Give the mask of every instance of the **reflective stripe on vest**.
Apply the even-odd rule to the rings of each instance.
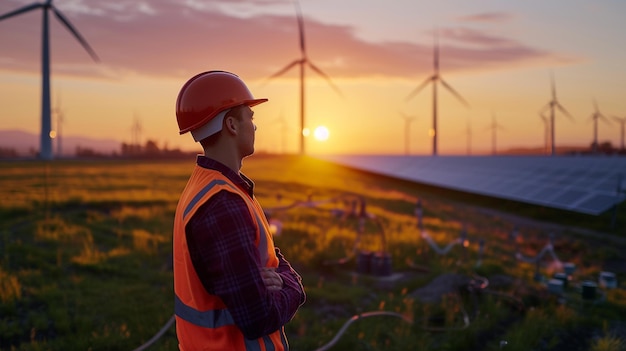
[[[234,321],[229,311],[224,309],[222,310],[217,310],[199,311],[183,303],[178,296],[175,296],[175,314],[182,319],[195,325],[207,328],[217,328],[228,325],[234,325]]]
[[[255,205],[251,203],[249,197],[230,183],[223,180],[218,179],[212,181],[196,194],[186,207],[183,213],[183,222],[186,216],[203,197],[207,193],[214,187],[217,185],[226,186],[232,189],[243,196],[241,196],[249,207],[251,207],[255,216],[260,232],[259,239],[260,241],[258,246],[261,262],[265,265],[268,259],[267,248],[268,248],[267,241],[267,233],[263,224],[263,222],[256,211],[254,211]]]
[[[234,321],[229,311],[225,309],[221,310],[210,310],[202,312],[195,309],[185,304],[175,295],[175,312],[176,316],[186,321],[198,326],[208,328],[217,328],[230,325],[235,325]],[[262,349],[258,340],[243,339],[247,350],[254,351],[261,351]],[[275,351],[275,347],[269,335],[262,336],[265,351]],[[288,344],[284,332],[280,332],[280,340],[285,350],[288,350]]]

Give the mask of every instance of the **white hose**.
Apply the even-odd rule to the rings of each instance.
[[[552,257],[558,267],[562,267],[562,263],[558,258],[555,253],[552,245],[548,244],[541,250],[539,254],[534,257],[526,257],[524,256],[519,252],[516,253],[515,256],[517,260],[522,261],[528,263],[535,263],[539,262],[546,253],[549,253]]]
[[[431,247],[434,251],[441,255],[444,255],[448,253],[452,248],[454,246],[462,243],[462,240],[457,238],[453,241],[443,248],[440,248],[436,243],[425,230],[421,232],[421,237],[426,240]]]
[[[356,321],[364,318],[376,316],[392,316],[400,318],[407,322],[412,324],[413,322],[412,320],[401,314],[393,312],[383,311],[375,311],[371,312],[368,312],[356,315],[352,317],[344,324],[331,341],[316,350],[317,351],[325,351],[329,349],[337,343],[340,338],[345,332],[350,325]]]
[[[157,334],[156,334],[149,340],[145,343],[139,347],[133,350],[134,351],[142,351],[146,349],[159,339],[167,330],[171,327],[175,320],[175,315],[172,315],[172,316],[165,325],[161,328]]]

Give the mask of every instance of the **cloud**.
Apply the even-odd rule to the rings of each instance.
[[[94,63],[80,45],[54,16],[50,16],[51,58],[53,74],[84,75],[105,78],[122,78],[129,75],[172,77],[187,77],[200,71],[219,68],[236,71],[247,79],[264,79],[300,57],[296,17],[260,12],[261,6],[282,4],[286,0],[260,0],[252,4],[253,11],[246,16],[236,16],[224,8],[225,2],[190,0],[174,2],[170,0],[85,2],[77,0],[65,3],[59,8],[85,38],[100,57],[102,63]],[[305,15],[305,28],[307,52],[312,63],[335,79],[344,78],[386,76],[392,77],[423,76],[429,73],[432,65],[432,43],[386,42],[373,43],[360,40],[351,26],[323,23]],[[441,50],[445,55],[445,67],[451,70],[468,71],[489,67],[503,68],[538,63],[552,64],[559,60],[559,55],[523,44],[513,39],[487,34],[478,30],[461,27],[442,28],[440,34],[446,41]],[[36,73],[40,71],[41,9],[0,21],[0,32],[9,34],[0,36],[0,46],[4,48],[0,55],[0,70],[22,71]],[[509,15],[502,13],[467,16],[466,20],[506,19]],[[29,3],[11,1],[0,4],[0,13],[5,13]],[[232,6],[247,6],[242,0]]]
[[[516,47],[523,47],[523,45],[512,39],[500,37],[488,34],[482,31],[463,27],[457,27],[455,28],[445,28],[439,31],[439,36],[462,44],[466,44],[489,48]]]
[[[486,12],[470,15],[458,17],[458,20],[464,22],[473,22],[492,23],[496,23],[507,22],[513,19],[516,16],[510,13],[500,12]]]

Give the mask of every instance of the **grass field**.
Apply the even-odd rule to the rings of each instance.
[[[308,300],[286,327],[292,350],[626,350],[626,255],[624,215],[619,213],[616,229],[606,226],[611,214],[591,217],[445,191],[360,172],[306,157],[257,155],[244,161],[243,171],[256,182],[257,197],[281,232],[274,237],[277,245],[303,277]],[[194,164],[194,158],[177,161],[117,161],[0,162],[0,350],[136,350],[147,342],[169,321],[173,313],[171,234],[176,203]],[[547,280],[563,270],[550,255],[538,256],[543,249],[552,247],[559,260],[576,266],[561,294],[548,292]],[[601,271],[616,272],[619,288],[598,288],[594,298],[582,298],[582,281],[597,281]],[[363,273],[362,265],[365,251],[387,259],[392,274],[376,275]],[[177,343],[172,326],[148,350],[177,350]],[[416,202],[422,201],[424,233],[417,229]],[[531,264],[515,257],[521,257],[538,261]]]

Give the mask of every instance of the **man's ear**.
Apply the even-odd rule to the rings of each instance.
[[[234,134],[236,134],[238,130],[238,127],[234,117],[232,116],[227,116],[224,120],[224,124],[223,129],[226,129],[229,133]]]

